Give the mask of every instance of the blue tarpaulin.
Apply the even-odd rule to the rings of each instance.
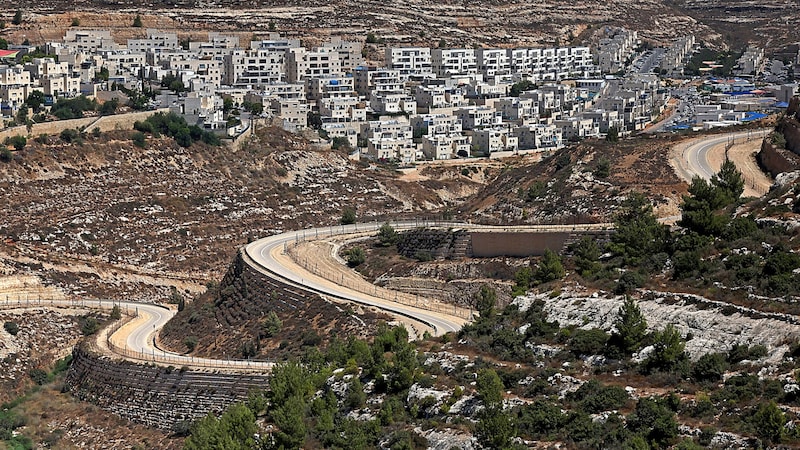
[[[758,120],[765,118],[768,116],[767,114],[755,112],[746,112],[745,115],[744,119],[742,119],[743,122]]]

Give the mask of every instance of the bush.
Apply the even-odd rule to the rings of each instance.
[[[111,312],[110,317],[113,320],[117,320],[121,319],[121,309],[119,305],[114,305]]]
[[[394,245],[398,243],[400,239],[399,235],[391,225],[387,222],[382,225],[378,233],[378,238],[381,246],[388,247]]]
[[[0,159],[4,162],[9,162],[13,159],[13,155],[11,151],[7,148],[3,146],[0,146]]]
[[[100,325],[95,317],[88,316],[83,318],[82,317],[81,331],[84,336],[89,336],[95,334],[100,329]]]
[[[25,147],[27,143],[27,139],[24,136],[17,135],[7,138],[5,143],[12,146],[16,151],[22,151]]]
[[[627,294],[644,285],[645,280],[644,276],[635,271],[626,271],[620,278],[614,290],[615,294]]]
[[[198,343],[198,338],[195,336],[189,336],[185,338],[183,342],[189,352],[190,352],[194,351]]]
[[[33,368],[28,373],[31,379],[38,385],[42,385],[48,383],[48,373],[44,370],[40,368]]]
[[[726,356],[720,353],[710,353],[702,356],[694,363],[692,370],[692,377],[698,381],[717,381],[721,380],[723,375],[728,368],[728,363],[726,359]]]
[[[593,173],[596,178],[607,178],[610,174],[610,170],[611,166],[609,161],[606,157],[601,157],[598,161]]]
[[[348,207],[344,208],[340,221],[340,223],[344,225],[353,224],[356,222],[356,211],[352,208]]]
[[[345,259],[347,263],[350,267],[355,267],[365,262],[366,257],[365,253],[363,249],[359,247],[355,247],[350,249],[345,252]]]
[[[4,324],[4,328],[7,332],[13,336],[17,335],[19,331],[19,327],[17,323],[12,321],[6,321]]]
[[[610,337],[606,332],[600,329],[594,328],[589,330],[577,329],[573,332],[568,344],[569,350],[577,356],[602,354]]]
[[[534,280],[539,283],[545,283],[557,280],[565,276],[565,270],[558,255],[547,248],[534,274]]]
[[[59,135],[61,140],[66,143],[81,143],[82,139],[81,133],[77,130],[73,129],[65,129]]]
[[[131,136],[132,141],[137,147],[144,148],[146,147],[146,137],[144,133],[137,131],[135,131]]]
[[[278,334],[282,327],[282,322],[274,311],[270,311],[265,318],[261,323],[260,335],[266,338],[270,338]]]
[[[629,399],[629,396],[625,389],[619,386],[606,386],[596,380],[593,379],[582,385],[576,392],[570,394],[570,399],[577,402],[578,405],[583,412],[593,414],[622,408]]]

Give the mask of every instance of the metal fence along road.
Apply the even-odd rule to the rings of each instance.
[[[112,353],[130,361],[152,363],[163,366],[169,366],[246,371],[270,371],[275,363],[270,361],[254,360],[200,358],[167,351],[157,346],[155,334],[160,328],[149,319],[130,332],[131,336],[137,330],[146,332],[147,340],[135,348],[128,346],[128,338],[123,346],[115,342],[114,335],[124,326],[132,320],[145,316],[152,316],[155,311],[172,311],[159,305],[126,301],[120,301],[93,299],[69,300],[60,299],[24,298],[20,296],[14,299],[7,296],[5,300],[0,300],[0,308],[6,309],[57,308],[92,309],[111,309],[115,306],[119,306],[124,318],[117,320],[99,334],[96,339],[88,339],[89,346],[100,352],[104,351],[97,341],[105,335],[105,344]],[[175,313],[168,315],[164,323]]]

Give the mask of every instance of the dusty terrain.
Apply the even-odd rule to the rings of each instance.
[[[239,34],[243,42],[263,36],[272,30],[303,39],[306,44],[316,44],[334,35],[362,41],[369,31],[381,39],[381,43],[367,45],[371,59],[380,59],[382,44],[437,46],[442,39],[448,46],[502,46],[563,45],[596,42],[608,26],[628,27],[640,31],[642,37],[657,43],[667,43],[679,35],[694,34],[705,43],[717,47],[733,46],[739,48],[752,41],[776,49],[797,39],[792,33],[798,22],[798,14],[790,1],[779,1],[757,6],[747,2],[730,3],[641,1],[620,0],[613,2],[590,1],[577,4],[562,1],[538,3],[490,2],[475,8],[452,2],[429,2],[417,0],[401,3],[339,1],[325,4],[301,4],[278,1],[261,1],[253,3],[222,2],[211,8],[191,2],[163,5],[156,2],[143,9],[139,3],[90,0],[77,5],[54,2],[36,2],[24,11],[25,22],[20,26],[10,26],[2,34],[14,42],[26,39],[35,44],[60,39],[76,19],[80,27],[111,29],[117,41],[143,36],[147,27],[177,32],[181,38],[204,39],[207,29]],[[131,27],[136,14],[142,16],[143,28]],[[14,11],[7,10],[4,19],[10,24]]]
[[[473,160],[462,165],[430,164],[401,175],[388,167],[353,162],[343,154],[310,150],[304,139],[275,129],[266,129],[240,151],[196,145],[184,150],[168,139],[150,139],[146,150],[135,148],[125,132],[110,132],[97,139],[88,136],[83,145],[55,143],[43,145],[33,141],[10,162],[0,164],[0,196],[5,212],[1,229],[0,260],[5,275],[22,277],[9,290],[20,295],[121,298],[145,301],[167,301],[179,294],[190,302],[221,279],[239,247],[251,239],[285,230],[337,224],[345,207],[356,207],[359,220],[378,221],[399,215],[449,217],[458,220],[511,223],[607,221],[626,191],[642,190],[655,200],[662,215],[672,215],[686,186],[667,163],[668,150],[675,144],[669,137],[637,138],[613,144],[602,141],[586,142],[538,162],[537,158],[515,158],[499,161]],[[46,311],[25,313],[24,320],[42,324],[43,333],[57,334],[52,327],[65,328],[64,339],[78,339],[79,333],[75,319]],[[252,332],[252,327],[230,324],[231,333],[201,344],[203,354],[238,354],[242,341],[235,338]],[[302,324],[287,322],[285,336],[264,347],[304,341]],[[55,355],[23,353],[25,361],[15,362],[23,371],[55,359]],[[209,325],[241,314],[247,309],[232,303],[230,309],[209,316]],[[601,158],[609,161],[609,176],[602,178],[594,175]],[[529,201],[525,192],[538,181],[545,187]],[[351,313],[339,307],[342,325],[349,323]],[[366,323],[376,323],[377,317],[365,319],[371,313],[357,311]],[[310,321],[329,313],[315,309]],[[448,269],[444,264],[433,270],[444,275]],[[73,426],[95,429],[95,424],[80,423]],[[560,167],[558,161],[569,155],[569,163]],[[178,348],[186,333],[173,340]]]

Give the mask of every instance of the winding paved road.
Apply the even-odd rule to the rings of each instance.
[[[733,144],[740,143],[746,140],[759,139],[769,133],[770,129],[762,129],[754,131],[753,130],[709,136],[690,143],[683,148],[681,152],[682,164],[678,164],[676,171],[680,177],[690,183],[692,178],[696,175],[708,180],[718,171],[709,161],[709,154],[716,149],[722,148],[724,153],[724,147],[728,144]]]
[[[289,245],[300,241],[348,235],[357,236],[376,232],[384,223],[365,223],[314,228],[285,233],[257,240],[245,247],[246,254],[250,258],[247,262],[257,269],[298,287],[331,297],[378,308],[390,313],[412,319],[432,329],[434,335],[441,335],[448,332],[459,330],[469,320],[455,315],[420,308],[395,302],[344,287],[315,275],[296,265],[290,267],[283,262],[281,256]],[[423,227],[456,228],[477,231],[565,231],[607,229],[612,224],[591,224],[503,227],[480,225],[458,222],[447,222],[415,220],[390,222],[395,231]]]
[[[98,338],[97,345],[129,360],[152,362],[157,364],[243,371],[269,371],[275,363],[263,361],[257,361],[199,358],[166,351],[158,346],[157,332],[176,314],[174,310],[160,305],[132,302],[114,302],[107,300],[12,300],[0,301],[0,308],[11,309],[32,308],[111,309],[116,305],[133,318],[127,321],[123,319],[102,331]],[[354,237],[374,233],[384,224],[376,222],[315,228],[284,233],[258,240],[246,246],[246,262],[261,272],[295,286],[324,295],[375,307],[422,323],[434,330],[436,335],[458,330],[469,320],[453,315],[423,309],[386,300],[348,289],[309,273],[297,265],[286,264],[286,257],[278,258],[289,244],[299,241],[350,235]],[[574,231],[608,229],[612,224],[549,225],[512,227],[498,227],[465,223],[413,220],[390,223],[397,231],[420,227],[460,228],[469,230],[498,231]]]

